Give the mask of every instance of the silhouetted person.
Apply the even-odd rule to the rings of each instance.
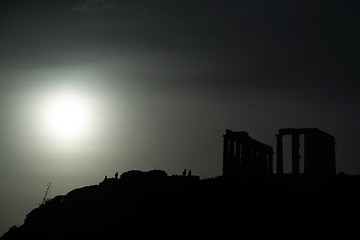
[[[115,179],[118,179],[118,172],[116,172],[115,175]]]
[[[186,169],[184,169],[184,171],[182,173],[183,176],[186,176]]]
[[[107,175],[105,175],[104,182],[108,180]]]
[[[192,175],[192,171],[190,170],[188,170],[188,176],[191,176]]]

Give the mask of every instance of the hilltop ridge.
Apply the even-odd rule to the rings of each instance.
[[[200,179],[196,176],[168,176],[166,172],[161,170],[153,170],[148,172],[136,171],[124,172],[119,178],[108,178],[96,185],[75,189],[64,195],[57,196],[31,211],[26,217],[23,225],[11,228],[7,233],[2,236],[0,240],[29,238],[44,239],[71,239],[89,237],[120,237],[126,234],[140,234],[157,235],[163,233],[173,233],[187,231],[210,236],[215,233],[227,234],[231,235],[238,231],[251,231],[255,234],[257,229],[269,230],[280,226],[288,230],[295,230],[300,222],[303,229],[305,225],[313,224],[318,221],[332,225],[336,224],[338,219],[349,219],[348,217],[359,212],[359,190],[360,176],[348,176],[344,174],[326,178],[318,178],[288,175],[280,176],[234,178],[220,177],[205,179]],[[307,217],[306,224],[302,219]]]

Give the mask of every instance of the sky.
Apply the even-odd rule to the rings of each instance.
[[[290,127],[299,128],[316,127],[333,135],[337,141],[336,156],[337,172],[360,174],[358,138],[360,134],[359,60],[360,46],[360,4],[355,1],[338,0],[276,1],[256,0],[248,1],[196,0],[72,0],[3,0],[0,9],[0,235],[10,227],[22,224],[26,214],[41,203],[46,186],[51,181],[52,187],[49,197],[65,194],[74,188],[100,183],[105,175],[112,178],[117,171],[163,169],[170,175],[179,174],[186,168],[202,178],[222,175],[222,136],[226,129],[249,132],[252,137],[275,148],[277,129]],[[78,116],[77,125],[67,124],[68,118],[52,119],[70,111],[70,116]]]

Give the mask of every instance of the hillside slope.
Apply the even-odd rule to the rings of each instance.
[[[178,236],[190,234],[196,234],[200,236],[212,236],[218,234],[231,236],[238,233],[255,235],[267,233],[281,234],[285,232],[296,236],[309,232],[323,234],[341,230],[344,225],[349,228],[358,224],[350,218],[359,215],[360,178],[356,176],[339,175],[332,178],[309,178],[302,176],[288,176],[276,177],[229,179],[222,177],[201,180],[197,177],[169,176],[163,171],[155,170],[147,172],[133,171],[123,173],[119,179],[108,179],[97,185],[89,186],[73,190],[64,196],[58,196],[48,201],[28,214],[22,226],[11,228],[0,240],[15,239],[70,239],[90,237],[105,237],[120,238],[129,234],[136,236],[144,235],[151,236],[158,236],[163,234],[169,236]]]

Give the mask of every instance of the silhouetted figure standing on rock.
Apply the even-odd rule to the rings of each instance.
[[[183,176],[186,176],[186,169],[184,169],[184,171],[182,173]]]
[[[188,175],[189,177],[192,176],[192,171],[190,170],[188,170]]]
[[[118,179],[118,172],[116,172],[115,175],[115,179]]]

